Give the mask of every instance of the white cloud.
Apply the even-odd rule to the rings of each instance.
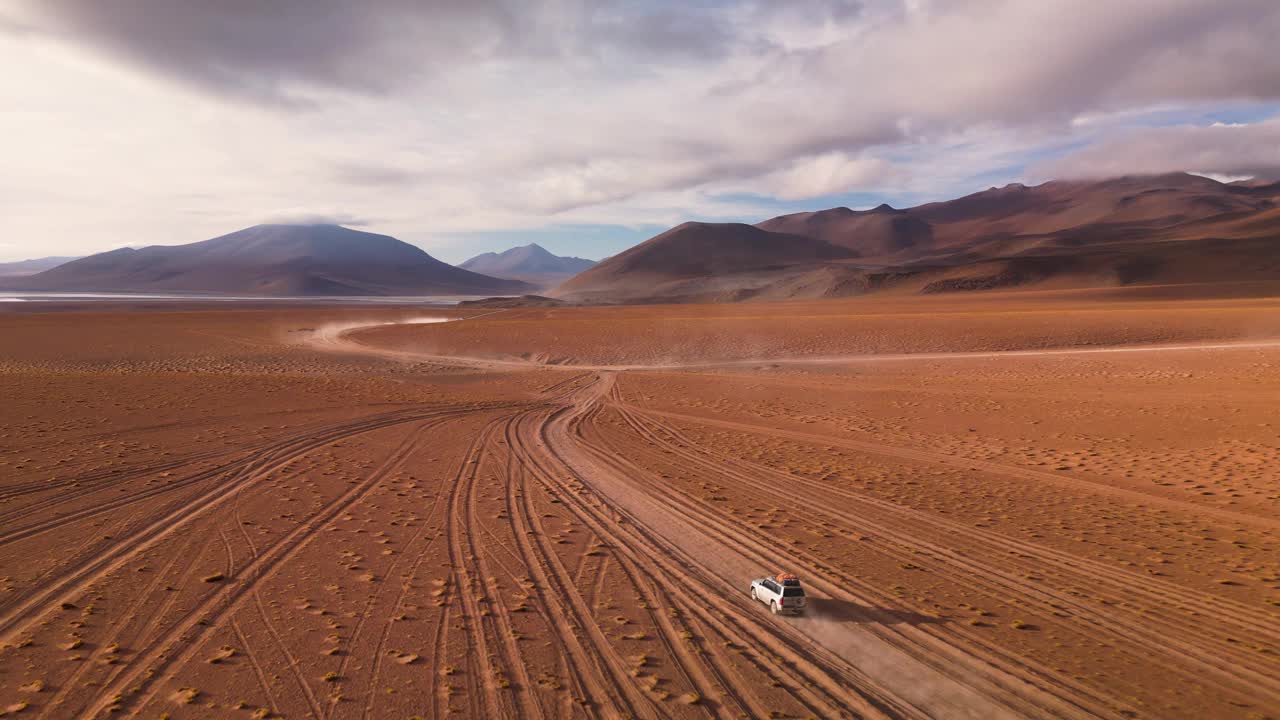
[[[266,224],[286,224],[309,225],[332,224],[356,227],[370,224],[368,220],[358,215],[339,211],[298,208],[294,208],[268,214],[262,218],[261,223]]]
[[[1256,177],[1280,179],[1280,117],[1257,123],[1216,123],[1205,126],[1176,126],[1131,130],[1108,138],[1038,168],[1039,175],[1046,176],[1095,177],[1144,173],[1192,172],[1214,178],[1250,179]]]
[[[881,159],[872,157],[854,156],[838,151],[800,159],[783,171],[769,175],[764,181],[764,186],[779,198],[790,200],[813,198],[818,196],[845,193],[879,187],[898,187],[905,176],[904,171]]]

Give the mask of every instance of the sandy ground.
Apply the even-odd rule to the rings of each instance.
[[[400,308],[62,306],[0,313],[0,714],[16,717],[327,718],[528,717],[1280,718],[1280,357],[1280,303],[1267,299],[1193,300],[1027,293],[1021,295],[717,307],[514,310],[485,314]],[[812,602],[805,617],[778,619],[746,596],[750,578],[784,569],[802,575]],[[448,315],[463,322],[385,325]]]

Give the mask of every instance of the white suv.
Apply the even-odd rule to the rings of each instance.
[[[752,581],[750,589],[751,598],[769,605],[771,611],[775,614],[789,612],[799,613],[803,612],[806,602],[805,593],[798,578],[794,575],[787,573],[783,573],[773,577],[759,578]]]

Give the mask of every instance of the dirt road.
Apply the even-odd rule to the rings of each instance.
[[[1095,347],[1069,347],[989,352],[933,352],[790,356],[774,355],[725,360],[611,364],[572,362],[541,362],[536,360],[442,354],[411,350],[392,349],[360,341],[359,334],[364,331],[393,326],[445,322],[442,318],[425,320],[401,320],[370,324],[352,323],[330,325],[320,328],[307,339],[311,345],[324,350],[369,355],[410,362],[428,361],[490,369],[528,369],[535,366],[577,371],[693,370],[698,369],[788,365],[848,365],[861,363],[911,362],[1059,357],[1140,353],[1195,352],[1218,350],[1266,349],[1280,348],[1280,340],[1267,339],[1250,341],[1185,343]],[[463,317],[453,322],[474,319]],[[496,313],[486,313],[475,318]]]

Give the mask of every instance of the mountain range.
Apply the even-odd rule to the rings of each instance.
[[[500,253],[489,252],[478,255],[460,264],[460,268],[495,277],[519,280],[543,287],[551,287],[595,265],[595,261],[581,258],[556,256],[536,243],[512,248]]]
[[[563,283],[551,294],[576,301],[719,301],[843,296],[888,289],[924,293],[1031,286],[1067,287],[1265,281],[1280,284],[1280,183],[1223,183],[1200,176],[1179,173],[1092,181],[1053,181],[1032,187],[1016,184],[903,210],[884,205],[866,211],[841,208],[779,216],[753,225],[726,223],[685,223],[609,259]]]
[[[5,280],[5,286],[11,289],[62,291],[215,293],[263,296],[448,295],[495,295],[524,293],[534,289],[522,281],[490,277],[443,263],[419,248],[388,236],[358,231],[335,225],[258,225],[209,240],[184,245],[118,249],[75,260],[28,277]]]
[[[28,276],[48,270],[78,258],[74,256],[52,256],[19,261],[0,263],[0,277]]]
[[[79,259],[49,258],[21,263],[0,285],[12,290],[174,292],[269,296],[442,295],[522,295],[537,291],[574,302],[670,302],[835,297],[882,291],[928,293],[1020,287],[1082,287],[1263,282],[1280,292],[1280,183],[1227,183],[1182,173],[1088,181],[1053,181],[1031,187],[1015,184],[906,209],[885,205],[865,210],[839,208],[782,215],[755,224],[686,222],[602,261],[557,257],[536,244],[480,255],[455,268],[398,239],[334,225],[259,225],[209,240],[185,245],[119,249]]]

